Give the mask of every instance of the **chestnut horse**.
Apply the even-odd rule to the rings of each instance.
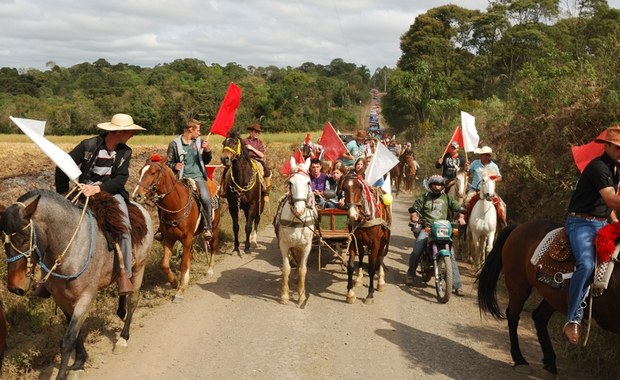
[[[355,257],[359,255],[358,281],[361,282],[362,274],[362,265],[364,254],[364,247],[368,247],[369,263],[368,267],[369,279],[369,287],[368,294],[364,302],[370,305],[374,300],[374,277],[377,270],[379,275],[377,286],[377,291],[383,291],[385,283],[385,278],[383,266],[383,261],[389,247],[391,218],[391,208],[382,203],[383,190],[377,187],[370,188],[364,181],[362,177],[353,172],[349,172],[343,179],[341,183],[345,204],[348,208],[349,230],[353,237],[354,243],[349,246],[349,256],[347,266],[348,279],[346,300],[349,304],[356,302],[356,296],[353,290],[354,285],[353,280]]]
[[[541,241],[549,232],[562,226],[558,223],[538,220],[517,225],[513,224],[502,229],[478,277],[478,301],[481,312],[488,313],[497,319],[507,318],[512,358],[516,366],[528,364],[520,349],[517,331],[521,312],[534,287],[541,294],[542,300],[532,314],[539,342],[543,352],[543,364],[546,371],[557,375],[556,357],[548,331],[548,322],[556,310],[566,315],[569,286],[565,282],[561,288],[553,287],[537,280],[537,268],[531,264],[530,259]],[[620,270],[616,263],[607,288],[601,296],[594,298],[592,306],[592,317],[601,328],[616,333],[620,333]],[[497,283],[503,266],[504,277],[508,295],[508,304],[504,317],[499,308],[496,296]]]
[[[239,210],[243,210],[246,219],[245,230],[246,237],[244,249],[244,253],[250,253],[250,241],[256,243],[257,231],[264,205],[263,191],[261,185],[262,168],[260,163],[250,158],[248,151],[237,132],[233,130],[223,142],[223,149],[220,162],[226,167],[226,196],[228,203],[228,208],[233,222],[234,244],[234,251],[241,257],[239,237]]]
[[[390,176],[394,181],[396,189],[395,194],[396,196],[400,193],[401,181],[404,187],[403,189],[408,192],[413,190],[414,186],[414,182],[416,175],[418,166],[413,157],[413,152],[409,151],[405,151],[398,157],[399,163],[391,169]]]
[[[24,296],[33,284],[34,274],[37,264],[45,275],[41,281],[67,319],[68,326],[60,345],[61,357],[57,379],[66,379],[70,371],[83,371],[88,356],[84,344],[85,333],[82,326],[97,295],[98,291],[116,282],[118,275],[116,256],[112,251],[107,236],[113,241],[127,230],[119,216],[118,203],[109,193],[99,193],[89,199],[89,208],[77,206],[57,193],[39,189],[24,194],[0,215],[0,229],[4,236],[4,246],[7,257],[7,286],[10,292]],[[130,216],[133,257],[132,275],[133,293],[119,297],[118,316],[126,321],[115,346],[115,351],[126,349],[132,318],[138,303],[146,263],[151,250],[153,238],[153,230],[150,216],[146,209],[131,203],[128,207]],[[74,353],[74,364],[69,368],[69,360]]]
[[[200,199],[197,194],[186,181],[179,179],[170,168],[161,162],[158,156],[152,156],[153,160],[148,160],[141,170],[139,182],[132,195],[134,200],[141,203],[149,202],[157,206],[163,240],[163,254],[161,268],[171,286],[177,290],[172,302],[177,303],[181,302],[190,279],[190,270],[192,255],[192,244],[194,237],[204,231],[204,223],[200,210]],[[204,250],[209,255],[208,266],[208,276],[213,275],[214,258],[218,242],[218,229],[220,217],[220,208],[213,206],[212,238],[204,240]],[[174,246],[177,241],[181,242],[183,249],[181,257],[178,281],[170,266],[170,262]]]

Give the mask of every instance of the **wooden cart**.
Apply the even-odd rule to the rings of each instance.
[[[318,269],[321,270],[321,256],[323,247],[328,248],[336,257],[337,262],[341,265],[343,269],[346,268],[346,264],[347,260],[346,255],[352,236],[349,231],[348,224],[348,214],[347,210],[333,208],[329,209],[323,209],[319,210],[319,216],[320,220],[318,238]]]

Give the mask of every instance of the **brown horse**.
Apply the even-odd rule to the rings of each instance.
[[[116,255],[111,252],[110,242],[126,231],[126,227],[119,216],[118,201],[109,194],[102,192],[90,197],[89,208],[75,206],[62,196],[48,190],[39,189],[24,194],[0,215],[0,230],[4,235],[4,246],[7,258],[7,288],[13,293],[23,297],[34,284],[34,272],[38,264],[45,276],[41,281],[69,323],[60,345],[61,357],[57,379],[66,379],[70,370],[82,371],[88,356],[84,344],[85,332],[82,327],[98,291],[116,282],[118,275]],[[126,349],[130,326],[140,296],[139,292],[153,239],[153,232],[150,214],[142,207],[132,204],[128,206],[130,216],[133,259],[132,272],[133,294],[120,296],[117,315],[126,321],[115,346],[115,351]],[[74,364],[69,367],[69,360],[74,355]]]
[[[398,157],[399,163],[390,170],[390,177],[394,179],[396,190],[395,195],[399,195],[401,183],[402,182],[404,186],[403,190],[409,192],[413,190],[414,186],[414,182],[417,172],[417,165],[413,156],[413,152],[407,150]]]
[[[6,347],[7,349],[8,328],[4,308],[1,301],[0,303],[0,371],[1,371],[3,363]],[[0,214],[2,211],[0,208]]]
[[[153,155],[140,171],[140,180],[132,195],[134,200],[141,203],[149,201],[157,207],[160,221],[160,228],[163,239],[163,254],[161,268],[172,287],[176,289],[173,302],[177,303],[182,301],[186,289],[189,283],[192,254],[192,244],[194,237],[203,232],[205,224],[200,211],[200,198],[187,182],[179,179],[170,168],[161,162],[158,156]],[[220,217],[220,207],[213,207],[212,238],[203,240],[205,252],[209,254],[208,275],[213,275],[214,258],[218,242],[218,229]],[[174,245],[178,240],[183,246],[178,281],[170,266],[170,262]]]
[[[223,142],[223,149],[221,157],[222,164],[226,166],[226,196],[228,203],[228,208],[233,222],[234,244],[234,251],[241,257],[239,237],[239,209],[243,210],[246,219],[245,230],[246,237],[244,249],[244,253],[250,253],[250,241],[256,243],[257,231],[264,205],[263,191],[261,185],[261,164],[251,158],[239,135],[236,131],[232,131]]]
[[[537,289],[543,298],[539,305],[532,313],[539,342],[543,352],[543,364],[546,371],[557,375],[556,356],[548,332],[548,323],[554,311],[567,312],[568,286],[565,282],[560,290],[537,280],[537,268],[531,264],[530,260],[540,241],[552,230],[562,226],[556,223],[547,221],[534,221],[518,225],[510,225],[502,230],[479,275],[478,298],[479,307],[482,312],[489,313],[497,319],[506,318],[508,322],[512,360],[514,360],[515,366],[528,365],[520,350],[517,332],[521,311],[533,288]],[[620,270],[616,264],[606,291],[592,302],[592,317],[601,328],[620,334]],[[496,294],[497,282],[503,265],[504,275],[509,298],[505,317],[501,312],[497,303]]]
[[[391,218],[391,210],[382,201],[383,191],[379,188],[369,188],[362,177],[350,171],[343,179],[341,184],[344,194],[345,204],[348,209],[349,225],[350,232],[353,236],[354,243],[349,246],[349,257],[347,265],[348,281],[346,298],[348,303],[354,303],[356,299],[353,281],[355,258],[359,253],[359,269],[357,282],[361,282],[362,266],[364,254],[364,247],[368,247],[369,261],[368,269],[369,277],[369,288],[365,303],[372,304],[374,295],[374,277],[377,270],[379,275],[377,290],[383,291],[385,283],[383,265],[383,261],[389,247]]]

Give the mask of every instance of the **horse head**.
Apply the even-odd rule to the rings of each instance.
[[[163,198],[174,189],[174,184],[176,177],[170,168],[161,163],[161,159],[159,155],[153,154],[146,162],[140,171],[139,181],[132,195],[133,200],[144,205],[145,201],[150,201],[154,203]]]
[[[492,200],[496,196],[495,187],[495,179],[498,177],[494,175],[483,174],[479,185],[480,197],[482,199],[488,200]]]
[[[37,251],[35,226],[32,218],[38,206],[41,195],[37,195],[34,199],[27,203],[18,202],[5,209],[0,218],[0,229],[4,236],[4,248],[8,259],[6,259],[8,276],[7,281],[7,288],[13,293],[23,296],[30,287],[34,276],[34,265],[37,261],[37,257],[32,255]]]
[[[350,172],[343,177],[341,185],[344,193],[344,200],[345,204],[348,209],[348,216],[351,222],[358,222],[364,219],[364,185],[362,177],[354,172]]]
[[[221,155],[221,163],[227,167],[231,166],[233,162],[240,157],[245,157],[249,162],[249,155],[247,150],[243,144],[241,139],[239,133],[235,131],[231,131],[226,139],[222,142],[223,148]]]
[[[291,156],[291,174],[288,179],[289,192],[288,196],[292,212],[297,218],[301,218],[308,208],[313,208],[315,204],[314,197],[311,190],[311,186],[310,177],[308,171],[310,165],[310,161],[309,157],[304,163],[297,164],[294,158]]]

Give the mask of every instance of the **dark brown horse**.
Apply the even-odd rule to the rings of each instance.
[[[402,182],[403,186],[403,190],[408,192],[413,190],[415,177],[417,172],[417,165],[413,156],[413,152],[409,151],[405,151],[398,157],[399,163],[391,169],[390,176],[394,181],[396,188],[395,195],[399,194]]]
[[[57,379],[66,379],[70,370],[77,371],[83,370],[88,356],[84,344],[85,333],[82,327],[98,291],[116,282],[118,273],[115,255],[111,251],[107,236],[115,237],[127,231],[119,215],[118,202],[111,195],[103,192],[91,197],[88,209],[74,205],[62,196],[48,190],[34,190],[23,195],[0,215],[0,230],[4,235],[4,247],[7,258],[7,288],[13,293],[24,296],[34,284],[34,270],[38,264],[45,276],[41,281],[69,323],[60,345],[61,357]],[[133,293],[119,297],[119,307],[117,314],[126,321],[114,350],[126,349],[132,317],[137,306],[146,263],[151,250],[153,235],[151,219],[147,211],[138,205],[132,204],[128,206],[130,217],[133,258],[132,273]],[[74,354],[74,363],[69,367],[69,360]]]
[[[537,280],[537,268],[529,262],[540,241],[552,230],[562,226],[556,223],[547,221],[534,221],[518,225],[510,225],[502,230],[490,254],[487,258],[478,279],[478,300],[480,311],[490,314],[497,319],[507,318],[512,358],[516,366],[528,364],[520,349],[517,330],[521,311],[533,288],[541,294],[543,299],[532,314],[537,334],[543,353],[543,364],[545,369],[553,374],[557,374],[556,357],[548,331],[548,322],[555,311],[567,314],[568,284],[564,283],[560,290]],[[607,288],[601,296],[594,298],[592,309],[592,317],[601,328],[620,334],[620,270],[616,264]],[[497,303],[496,294],[497,282],[503,265],[508,298],[505,318],[501,312]]]
[[[140,172],[140,180],[133,194],[133,199],[141,203],[148,201],[157,206],[163,240],[163,254],[161,268],[167,279],[176,292],[173,302],[177,303],[182,301],[186,288],[189,284],[192,253],[192,244],[194,237],[203,232],[205,223],[201,216],[199,198],[188,182],[178,179],[172,170],[154,156],[154,161],[148,160]],[[218,242],[218,229],[220,217],[220,208],[213,206],[212,238],[204,240],[204,250],[209,254],[208,275],[213,275],[214,258]],[[178,281],[170,266],[170,262],[174,245],[177,241],[181,242],[183,249],[181,257]]]
[[[0,372],[2,368],[6,347],[7,348],[8,329],[7,322],[5,312],[2,304],[0,301]],[[2,211],[0,209],[0,214]]]
[[[244,253],[250,253],[250,241],[256,245],[257,231],[264,205],[263,191],[261,184],[261,164],[251,158],[238,133],[234,130],[223,142],[223,149],[221,157],[222,164],[226,166],[226,196],[228,203],[228,208],[233,222],[234,244],[234,251],[241,257],[239,237],[239,210],[243,210],[246,219],[245,230],[246,237],[244,248]]]
[[[371,188],[367,186],[362,177],[350,171],[343,179],[341,184],[344,194],[345,204],[348,208],[349,224],[349,229],[353,236],[353,243],[349,248],[349,257],[347,265],[348,280],[346,297],[347,303],[353,303],[357,300],[353,289],[354,285],[353,280],[355,257],[359,254],[358,282],[361,282],[363,257],[365,253],[364,246],[368,248],[369,262],[368,268],[369,278],[369,288],[365,303],[372,304],[374,295],[374,276],[378,270],[379,276],[376,290],[383,291],[385,283],[384,276],[383,261],[389,247],[391,218],[391,211],[382,201],[383,191],[379,188]]]

